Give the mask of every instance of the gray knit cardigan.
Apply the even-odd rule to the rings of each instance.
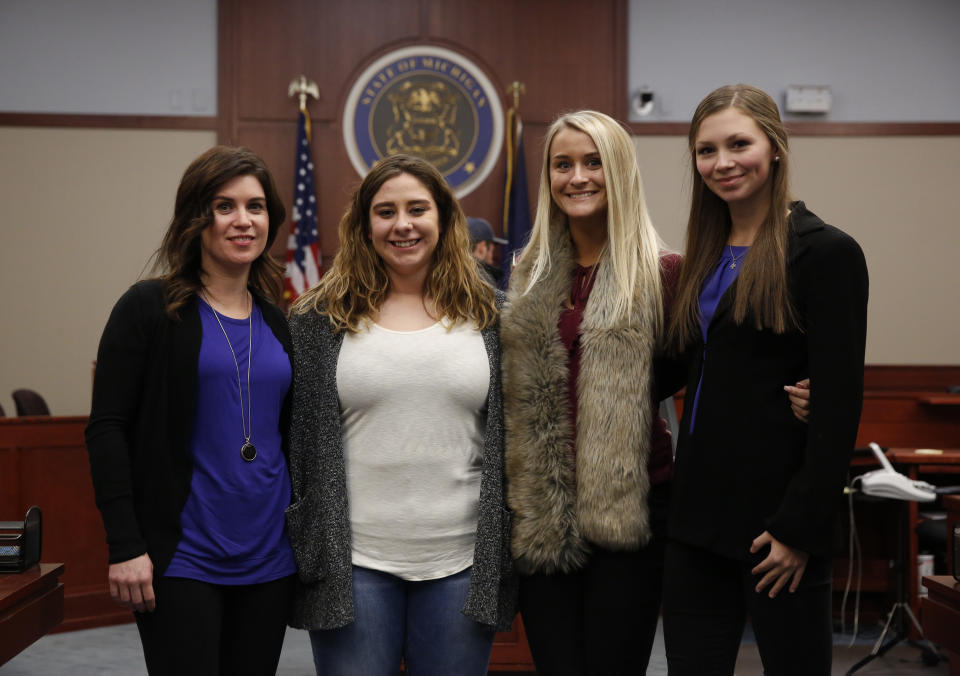
[[[336,377],[336,371],[343,334],[334,332],[327,316],[312,312],[290,316],[290,329],[293,342],[294,380],[289,462],[292,484],[292,504],[287,510],[287,525],[298,568],[298,582],[289,625],[304,629],[330,629],[345,626],[354,620],[351,553],[351,536]],[[512,563],[509,540],[511,520],[504,498],[504,433],[499,338],[499,324],[481,331],[490,364],[490,375],[476,543],[470,585],[462,612],[478,622],[503,631],[508,630],[516,613],[517,582]],[[504,295],[498,292],[497,307],[503,305]]]

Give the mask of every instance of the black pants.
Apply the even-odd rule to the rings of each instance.
[[[769,550],[765,547],[749,561],[734,560],[671,540],[667,546],[663,601],[664,634],[670,676],[728,676],[733,674],[747,615],[751,621],[766,676],[830,676],[832,654],[831,607],[831,566],[829,560],[810,558],[798,590],[791,594],[786,587],[773,599],[768,598],[769,587],[759,594],[754,589],[761,576],[751,575],[751,569],[765,557]]]
[[[270,582],[250,585],[218,585],[184,578],[162,577],[157,584],[155,612],[135,613],[148,671],[151,676],[208,676],[225,675],[266,676],[276,674],[294,587],[294,575]]]
[[[668,484],[652,488],[649,499],[653,540],[640,551],[610,551],[595,546],[585,567],[569,574],[534,574],[520,578],[520,609],[537,673],[541,676],[610,676],[645,673],[655,635],[660,607],[665,537],[666,508],[669,496]]]

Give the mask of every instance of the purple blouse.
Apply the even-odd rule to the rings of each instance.
[[[247,369],[251,325],[246,321],[218,315],[236,355],[237,364],[209,304],[199,302],[202,330],[202,340],[198,363],[197,410],[190,448],[193,465],[190,494],[181,515],[182,537],[165,575],[189,578],[217,584],[254,584],[278,579],[295,572],[295,563],[285,527],[284,509],[290,504],[290,482],[279,429],[280,411],[292,380],[289,357],[264,320],[256,303],[251,314],[253,354],[250,373],[252,396],[252,422],[248,408]],[[245,461],[239,452],[244,442],[237,377],[239,363],[244,419],[258,454],[252,462]]]
[[[706,360],[708,330],[721,298],[738,276],[742,267],[742,262],[748,251],[749,246],[725,246],[713,272],[705,280],[699,298],[699,306],[701,327],[704,344],[702,359]],[[693,410],[690,417],[690,432],[692,436],[697,411],[702,380],[702,368],[701,379],[698,384],[694,399]]]

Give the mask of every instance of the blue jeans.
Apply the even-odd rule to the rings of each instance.
[[[318,676],[398,676],[402,657],[409,676],[486,676],[494,630],[461,614],[468,590],[471,569],[440,579],[412,582],[379,571],[353,566],[355,621],[344,627],[331,630],[314,630],[309,632]]]

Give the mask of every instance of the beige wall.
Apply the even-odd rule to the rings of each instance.
[[[213,132],[0,128],[0,227],[3,235],[0,246],[0,404],[12,415],[11,390],[26,386],[43,393],[55,415],[85,415],[89,409],[91,367],[102,327],[116,298],[141,275],[168,222],[178,179],[189,161],[216,140]],[[863,245],[872,277],[867,362],[875,364],[960,364],[960,313],[956,312],[954,272],[960,252],[960,229],[953,223],[959,137],[794,138],[794,191],[815,212],[853,235]],[[684,141],[681,137],[637,137],[637,145],[652,215],[666,242],[674,248],[682,247],[688,195]]]
[[[960,265],[960,231],[953,199],[956,195],[960,137],[797,137],[792,139],[793,193],[815,213],[853,236],[864,250],[870,274],[869,322],[866,361],[870,364],[909,364],[960,365],[960,314],[957,310],[957,270]],[[652,217],[663,238],[673,248],[682,249],[688,208],[689,182],[685,137],[635,137]]]
[[[19,386],[34,389],[43,394],[54,415],[86,415],[89,411],[92,366],[101,331],[114,302],[125,289],[137,279],[158,244],[170,218],[177,184],[188,162],[216,141],[214,132],[115,130],[84,130],[0,127],[0,299],[0,403],[9,416],[14,414],[10,393]]]

